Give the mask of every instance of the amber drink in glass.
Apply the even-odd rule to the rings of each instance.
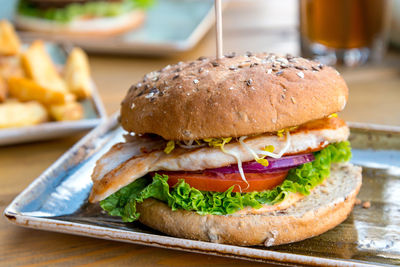
[[[392,0],[300,0],[300,23],[301,45],[302,55],[306,57],[315,58],[326,64],[342,64],[352,66],[362,64],[368,61],[378,61],[382,58],[386,45],[389,23],[390,5]]]

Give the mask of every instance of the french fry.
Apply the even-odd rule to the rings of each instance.
[[[74,48],[68,57],[65,69],[64,76],[68,88],[72,93],[76,95],[78,99],[82,99],[90,97],[92,93],[90,69],[87,55],[82,49],[78,48]]]
[[[13,57],[9,56],[10,57],[0,57],[0,76],[1,76],[5,79],[12,76],[17,76],[22,77],[24,76],[24,72],[20,65],[20,61],[18,57],[17,56]]]
[[[5,80],[1,75],[0,78],[0,102],[6,101],[4,100],[6,99],[8,92],[8,88]]]
[[[92,96],[92,83],[88,58],[84,51],[79,48],[74,48],[70,54],[64,67],[62,76],[46,50],[44,42],[36,39],[25,51],[21,51],[21,43],[13,27],[9,22],[0,20],[0,128],[16,127],[32,125],[48,121],[49,119],[58,121],[81,120],[84,116],[84,109],[81,103],[76,102],[76,98],[83,99]]]
[[[18,54],[20,50],[20,41],[13,27],[9,22],[5,20],[1,20],[0,23],[0,55],[5,56],[10,56]]]
[[[48,115],[46,109],[43,105],[38,102],[34,101],[22,103],[17,101],[10,101],[10,100],[0,104],[0,129],[2,128],[17,127],[33,125],[41,123],[47,121]]]
[[[48,110],[50,115],[52,119],[59,121],[64,121],[79,120],[83,118],[83,108],[81,104],[77,102],[73,101],[58,105],[53,105],[49,106]]]
[[[46,88],[38,84],[34,81],[26,78],[20,77],[10,77],[8,80],[9,92],[10,96],[14,97],[22,101],[26,101],[35,100],[47,105],[56,104],[63,104],[67,102],[71,101],[75,99],[74,95],[67,92],[57,91]]]
[[[61,77],[56,68],[49,55],[45,49],[44,43],[40,40],[35,40],[31,45],[22,55],[21,60],[22,65],[28,78],[32,79],[36,82],[43,87],[56,91],[63,92],[67,92],[67,88],[65,82]]]

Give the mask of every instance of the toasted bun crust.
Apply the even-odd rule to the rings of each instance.
[[[223,216],[217,215],[200,215],[194,212],[181,210],[173,212],[165,203],[152,199],[145,200],[142,204],[138,205],[138,210],[141,214],[139,220],[150,227],[173,236],[212,242],[245,246],[258,245],[270,246],[300,241],[323,233],[333,228],[345,220],[351,212],[361,185],[361,168],[348,163],[343,164],[336,164],[332,166],[331,175],[324,184],[314,189],[311,194],[285,210],[258,215],[252,214],[236,214]]]
[[[18,29],[38,32],[51,34],[70,35],[78,35],[104,36],[122,33],[137,27],[142,24],[145,18],[145,12],[141,10],[133,10],[133,11],[119,16],[113,17],[73,20],[69,23],[61,23],[39,18],[25,16],[17,14],[15,18],[16,25]]]
[[[168,140],[189,140],[216,137],[235,137],[277,131],[287,127],[300,125],[306,122],[324,117],[344,109],[348,96],[348,89],[344,81],[337,71],[332,68],[304,59],[290,56],[282,57],[271,54],[264,53],[255,55],[239,56],[227,56],[218,61],[211,58],[203,58],[189,62],[181,62],[158,71],[147,74],[141,82],[132,86],[122,103],[121,114],[121,123],[125,130],[139,134],[150,133],[157,134]]]

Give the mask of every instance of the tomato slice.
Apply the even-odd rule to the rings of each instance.
[[[271,173],[245,173],[246,179],[249,184],[249,187],[242,179],[239,173],[224,174],[220,173],[219,174],[208,172],[200,173],[188,172],[159,171],[156,173],[168,175],[168,183],[172,188],[180,179],[184,179],[190,186],[202,191],[224,192],[232,186],[234,186],[233,192],[248,192],[269,190],[281,184],[285,179],[288,173],[288,170],[284,171]]]

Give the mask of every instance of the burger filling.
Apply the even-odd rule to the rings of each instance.
[[[138,8],[145,8],[151,5],[152,0],[80,0],[68,0],[56,1],[34,0],[36,1],[28,0],[20,0],[18,7],[18,13],[25,16],[40,18],[63,23],[67,23],[75,19],[82,18],[105,17],[115,17],[129,12]]]
[[[139,215],[136,211],[136,204],[142,202],[148,198],[155,198],[165,203],[173,210],[181,209],[196,212],[200,214],[224,215],[239,212],[244,209],[265,209],[266,205],[268,211],[285,208],[310,193],[313,188],[320,184],[329,176],[331,164],[348,161],[351,156],[351,150],[347,135],[330,144],[325,140],[318,146],[314,145],[305,149],[299,145],[299,151],[294,150],[297,145],[290,143],[299,141],[299,136],[312,133],[324,133],[327,139],[329,129],[336,134],[340,133],[339,129],[344,127],[340,119],[332,117],[309,123],[295,128],[285,129],[276,133],[277,137],[263,138],[251,137],[208,139],[185,142],[168,141],[162,152],[164,157],[158,156],[157,161],[153,160],[157,170],[149,172],[113,193],[100,202],[101,207],[111,215],[121,217],[123,221],[130,222],[138,219]],[[186,149],[194,153],[203,153],[203,157],[196,157],[200,161],[205,161],[197,165],[213,166],[207,162],[213,155],[204,153],[209,150],[215,153],[216,149],[220,150],[219,156],[225,155],[235,159],[233,163],[212,168],[207,168],[200,170],[189,170],[185,161],[177,161]],[[255,144],[257,140],[274,140],[271,138],[280,139],[281,147],[277,148],[270,144],[266,144],[259,148]],[[123,176],[123,166],[120,165],[111,172],[113,176]],[[101,178],[108,187],[113,184],[113,180],[107,178],[108,173]],[[94,191],[101,192],[101,181],[97,185],[95,180]],[[253,160],[247,161],[241,159],[247,159],[242,154],[252,155]],[[100,168],[99,173],[108,172]],[[138,164],[147,164],[141,160]],[[155,153],[157,151],[151,151],[147,154]],[[119,151],[121,159],[123,153]],[[189,153],[186,158],[191,158]]]

